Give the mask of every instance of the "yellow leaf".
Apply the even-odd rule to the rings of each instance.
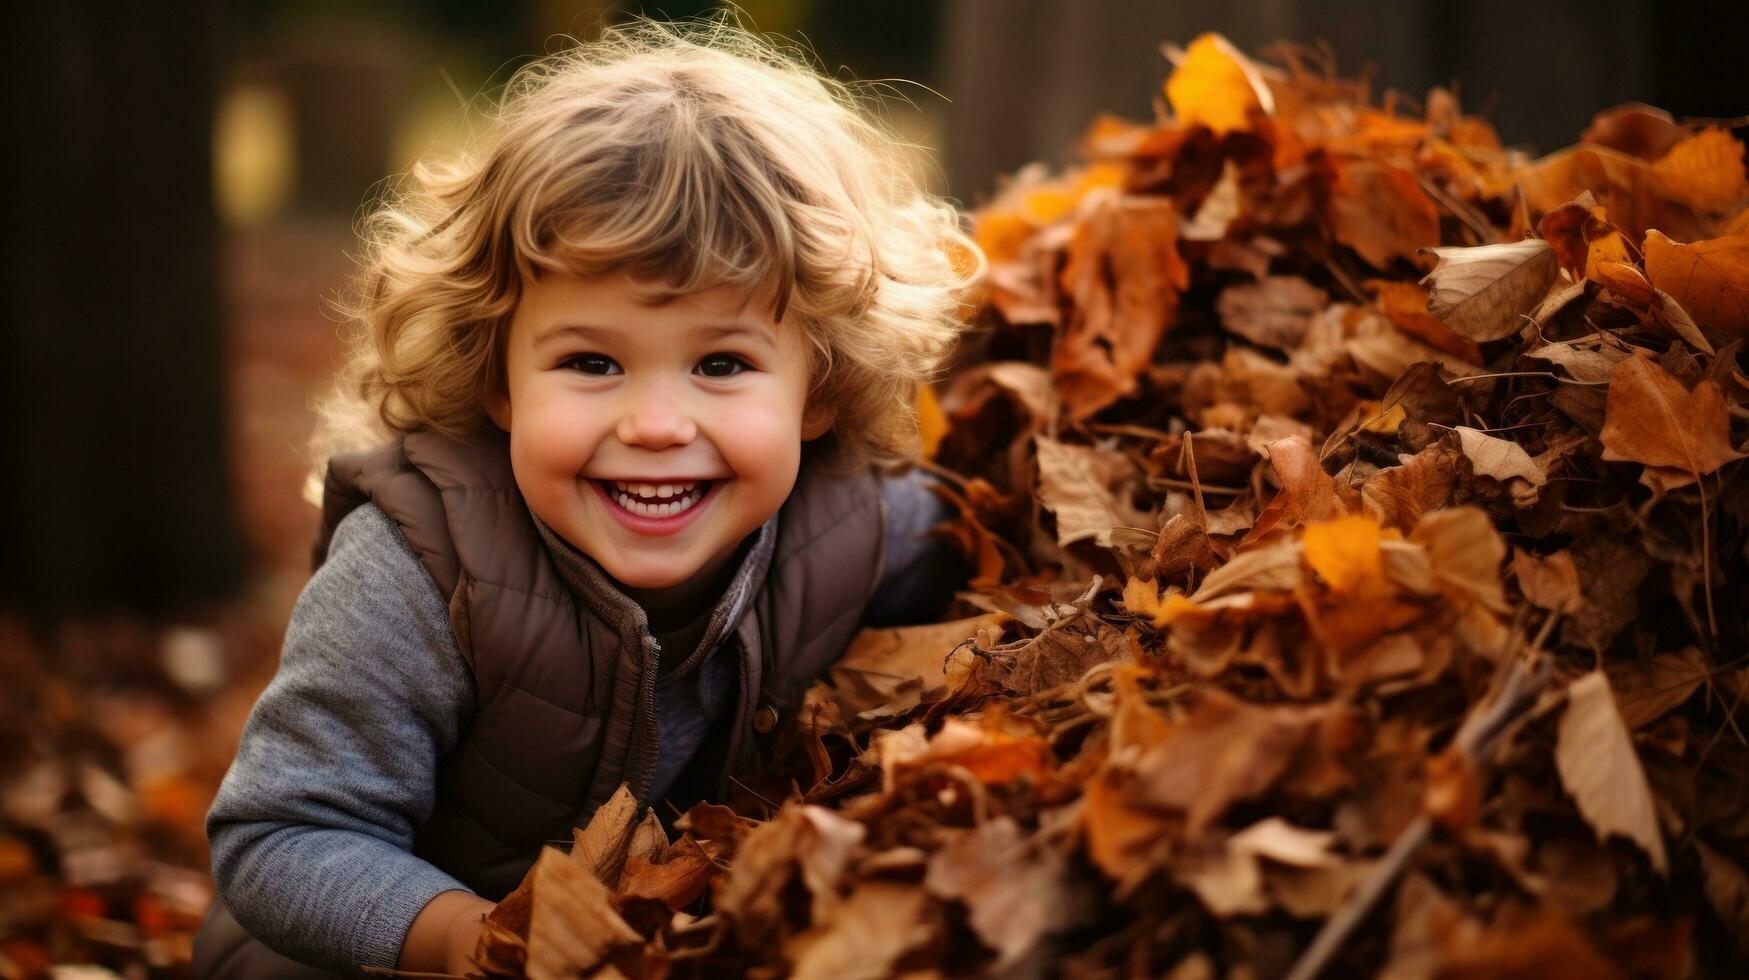
[[[1354,591],[1365,583],[1378,580],[1382,573],[1379,524],[1372,518],[1361,514],[1307,526],[1302,543],[1305,560],[1333,591],[1345,593]]]
[[[1202,124],[1218,135],[1249,128],[1252,110],[1273,113],[1273,99],[1266,83],[1248,59],[1219,34],[1206,32],[1193,41],[1166,81],[1165,93],[1178,120],[1187,126]]]
[[[1177,592],[1167,593],[1155,614],[1155,623],[1159,626],[1168,626],[1181,622],[1194,621],[1193,625],[1206,625],[1213,622],[1214,616],[1210,611],[1206,611],[1198,602],[1192,600]]]
[[[1601,265],[1610,262],[1631,262],[1633,259],[1625,239],[1619,231],[1612,231],[1589,242],[1585,267],[1587,278],[1604,283],[1599,274]]]
[[[1132,575],[1127,580],[1122,597],[1125,609],[1131,612],[1152,617],[1160,612],[1160,598],[1156,581],[1152,578],[1141,579]]]

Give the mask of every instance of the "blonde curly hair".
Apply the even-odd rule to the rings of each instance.
[[[483,421],[487,396],[504,393],[504,340],[524,282],[547,270],[585,277],[620,271],[661,286],[653,302],[721,285],[770,302],[778,322],[791,310],[809,342],[810,403],[834,408],[833,434],[819,441],[822,464],[837,471],[914,458],[919,443],[916,403],[919,387],[934,380],[961,327],[968,296],[987,268],[956,207],[920,188],[903,163],[908,145],[864,108],[863,86],[820,75],[800,54],[744,31],[726,15],[681,23],[634,20],[517,71],[487,121],[480,150],[445,161],[422,161],[363,223],[361,267],[336,305],[348,323],[346,358],[318,411],[307,497],[318,503],[327,459],[422,428],[456,436]]]

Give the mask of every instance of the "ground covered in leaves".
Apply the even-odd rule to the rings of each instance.
[[[1739,347],[1749,323],[1749,184],[1732,124],[1681,122],[1644,105],[1601,112],[1573,147],[1538,159],[1509,151],[1447,91],[1379,104],[1305,52],[1284,48],[1257,62],[1208,35],[1173,56],[1154,122],[1095,119],[1070,171],[1024,170],[975,219],[992,270],[952,383],[924,405],[932,459],[960,516],[944,528],[979,566],[952,623],[870,633],[770,736],[781,765],[747,777],[742,799],[689,812],[674,843],[626,797],[603,809],[570,849],[552,847],[491,920],[480,958],[489,975],[1110,976],[1668,977],[1737,975],[1749,949],[1749,739],[1745,739],[1748,483],[1741,460],[1749,398]]]

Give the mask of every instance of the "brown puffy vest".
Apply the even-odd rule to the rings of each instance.
[[[340,518],[368,499],[395,521],[447,603],[456,640],[478,686],[476,713],[463,727],[456,748],[439,763],[434,814],[416,833],[414,852],[495,901],[515,887],[547,841],[564,842],[625,781],[644,799],[656,761],[653,640],[646,629],[607,623],[569,590],[545,548],[511,472],[506,434],[487,424],[459,440],[419,431],[370,452],[337,457],[329,465],[315,561],[320,565]],[[796,487],[780,510],[768,575],[717,654],[739,657],[740,685],[728,755],[729,770],[757,764],[754,714],[764,722],[795,707],[806,688],[841,654],[859,625],[880,572],[885,516],[874,471],[833,478],[804,463]]]

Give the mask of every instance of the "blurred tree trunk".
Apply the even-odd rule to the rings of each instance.
[[[0,481],[0,606],[44,618],[102,610],[163,614],[236,590],[242,562],[230,491],[210,139],[217,36],[215,3],[121,4],[77,1],[22,5],[9,13],[7,63],[10,124],[21,129],[8,143],[6,312],[0,327],[0,426],[4,426],[5,472]]]

